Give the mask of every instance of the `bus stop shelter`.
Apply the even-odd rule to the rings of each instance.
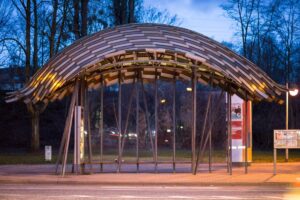
[[[246,101],[265,101],[282,103],[281,95],[286,91],[285,87],[274,82],[269,76],[253,63],[217,42],[199,33],[186,29],[174,26],[155,24],[128,24],[104,30],[78,40],[53,57],[35,74],[27,85],[22,89],[9,94],[6,101],[11,102],[21,100],[29,104],[46,103],[62,99],[66,96],[72,95],[60,148],[58,162],[62,164],[61,173],[64,174],[69,146],[72,126],[74,121],[74,158],[73,164],[75,172],[80,172],[80,166],[84,161],[83,147],[84,143],[84,134],[87,130],[87,144],[91,145],[88,120],[85,114],[89,112],[86,105],[88,96],[86,90],[100,88],[101,104],[100,113],[103,114],[103,88],[114,84],[118,84],[118,132],[118,146],[117,171],[120,171],[122,163],[122,150],[125,138],[121,135],[126,132],[126,124],[122,124],[122,84],[134,84],[137,102],[145,84],[154,83],[155,132],[157,133],[157,125],[158,120],[157,111],[158,100],[157,95],[157,81],[162,80],[175,83],[180,80],[191,82],[192,98],[191,102],[185,102],[192,105],[191,138],[191,168],[194,173],[197,167],[196,142],[196,106],[197,84],[204,84],[219,88],[227,94],[227,101],[229,106],[231,97],[234,93]],[[153,155],[153,162],[157,168],[157,134],[151,140]],[[173,142],[176,138],[175,121],[176,115],[175,110],[176,100],[174,94],[173,101],[173,128],[172,132]],[[99,129],[100,138],[103,145],[103,116],[100,116]],[[228,110],[227,117],[228,121],[227,132],[231,133],[230,114]],[[175,169],[175,141],[173,147],[173,166]],[[139,166],[138,152],[139,148],[137,143],[137,154],[136,165]],[[139,133],[139,123],[137,119],[136,124],[136,133]],[[230,142],[228,143],[229,158],[231,154]],[[104,151],[102,144],[100,154]],[[136,103],[137,111],[140,103]],[[105,163],[100,159],[101,166]],[[228,134],[228,141],[230,141],[230,135]],[[231,170],[229,159],[229,172]],[[149,126],[149,119],[146,120]]]

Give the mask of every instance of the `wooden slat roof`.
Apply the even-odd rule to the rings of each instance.
[[[280,101],[280,95],[285,91],[285,87],[276,83],[264,72],[250,61],[227,48],[215,41],[199,33],[186,29],[167,25],[153,24],[129,24],[107,29],[81,39],[77,41],[53,57],[34,75],[29,83],[21,90],[8,94],[6,101],[9,102],[20,100],[27,102],[51,101],[62,98],[73,90],[74,85],[76,78],[83,78],[87,80],[89,87],[97,87],[102,79],[108,85],[116,83],[118,78],[117,71],[121,70],[124,83],[132,82],[140,74],[141,78],[146,79],[152,79],[156,76],[161,79],[181,79],[190,80],[191,76],[191,68],[196,68],[199,83],[200,82],[219,86],[223,89],[237,94],[243,98],[248,98],[252,100],[257,100]]]

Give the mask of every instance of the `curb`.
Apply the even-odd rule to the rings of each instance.
[[[293,186],[297,185],[297,183],[285,182],[247,182],[249,183],[243,182],[189,182],[138,182],[140,183],[134,182],[115,182],[107,181],[103,182],[95,181],[90,181],[86,182],[82,181],[63,180],[63,181],[59,180],[55,181],[56,180],[49,180],[39,181],[27,179],[28,180],[0,180],[0,184],[31,184],[52,185],[90,185],[111,186],[111,185],[118,186],[129,186],[127,185],[134,186]]]

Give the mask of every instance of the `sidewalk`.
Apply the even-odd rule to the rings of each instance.
[[[277,175],[273,175],[273,163],[255,163],[248,167],[248,174],[244,174],[244,167],[234,167],[232,176],[227,173],[225,164],[214,164],[212,173],[208,173],[207,165],[201,165],[197,175],[192,175],[189,171],[191,165],[178,165],[177,168],[178,172],[173,173],[170,165],[162,164],[158,166],[159,172],[157,173],[153,172],[153,165],[145,166],[141,165],[141,173],[135,173],[135,165],[126,166],[122,166],[122,173],[115,173],[115,165],[106,165],[105,173],[99,173],[99,166],[93,166],[93,170],[98,172],[86,175],[75,175],[70,173],[70,166],[68,166],[68,172],[64,177],[54,174],[55,169],[55,165],[0,165],[0,184],[17,183],[24,184],[28,183],[37,184],[88,184],[111,185],[258,185],[262,184],[287,185],[295,185],[300,186],[300,163],[277,163]],[[87,172],[89,168],[87,165]]]

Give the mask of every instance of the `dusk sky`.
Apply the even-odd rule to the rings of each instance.
[[[227,0],[171,0],[145,0],[145,5],[148,6],[152,5],[162,10],[166,9],[173,15],[177,14],[178,18],[180,18],[181,22],[180,26],[196,31],[214,39],[220,42],[225,41],[231,42],[232,40],[235,29],[235,25],[231,20],[226,17],[224,12],[220,5]]]

